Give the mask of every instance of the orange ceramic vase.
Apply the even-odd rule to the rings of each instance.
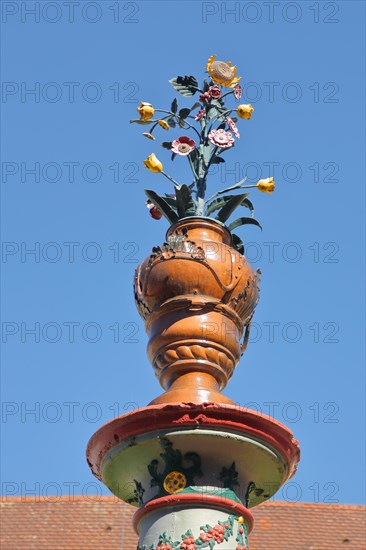
[[[169,228],[164,245],[153,248],[151,255],[142,262],[136,270],[134,284],[135,301],[139,312],[144,321],[149,338],[148,355],[160,383],[166,392],[150,403],[155,404],[183,402],[202,403],[208,402],[233,403],[220,393],[232,375],[246,346],[251,321],[258,298],[259,272],[255,273],[246,259],[231,246],[231,233],[223,224],[210,218],[190,217],[178,221]]]

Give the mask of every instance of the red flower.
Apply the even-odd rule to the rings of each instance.
[[[206,542],[210,540],[210,538],[212,538],[210,534],[205,532],[201,532],[199,536],[200,539],[204,542]]]
[[[173,141],[172,144],[171,148],[172,152],[180,155],[185,156],[192,152],[195,148],[195,142],[188,137],[186,136],[182,136],[176,140]]]
[[[207,93],[209,94],[211,98],[215,99],[219,99],[221,97],[222,93],[222,92],[219,86],[217,85],[213,85],[215,86],[210,86]]]
[[[163,544],[159,544],[156,548],[156,550],[174,550],[169,543],[161,543]]]
[[[208,102],[212,99],[218,99],[220,98],[222,94],[222,90],[221,89],[218,85],[213,85],[215,86],[210,86],[208,90],[204,93],[200,94],[199,99],[202,103],[206,103]]]
[[[211,530],[210,528],[209,533],[214,540],[219,543],[220,543],[224,541],[224,535],[225,531],[224,527],[220,525],[215,525]]]
[[[149,210],[151,217],[157,220],[161,219],[162,215],[163,215],[161,211],[154,205],[151,203],[147,203],[146,205]]]
[[[184,539],[180,546],[181,549],[188,550],[196,550],[196,546],[194,537],[190,536]]]

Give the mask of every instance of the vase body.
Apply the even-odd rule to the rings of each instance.
[[[223,225],[214,220],[206,218],[186,218],[171,226],[166,234],[166,242],[161,246],[154,247],[151,255],[140,264],[136,271],[134,282],[135,301],[139,312],[144,320],[148,337],[148,356],[163,388],[168,391],[152,403],[189,401],[196,402],[214,401],[219,402],[231,402],[220,393],[233,373],[242,353],[244,345],[241,341],[250,324],[258,298],[258,278],[245,258],[231,246],[231,234]]]

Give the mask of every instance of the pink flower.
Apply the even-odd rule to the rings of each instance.
[[[180,155],[185,156],[192,152],[195,148],[195,142],[188,137],[186,136],[182,136],[176,140],[173,141],[172,144],[171,148],[172,152]]]
[[[222,93],[222,92],[219,86],[217,85],[213,85],[215,86],[210,86],[207,93],[209,94],[211,98],[215,99],[219,99],[221,97]]]
[[[204,109],[200,109],[197,114],[195,118],[196,121],[198,121],[202,119],[205,115],[205,111]]]
[[[146,205],[149,210],[151,217],[157,220],[161,219],[162,215],[163,215],[159,209],[154,205],[151,203],[147,203]]]
[[[239,100],[242,96],[242,87],[238,84],[236,84],[234,88],[234,95],[235,99]]]
[[[209,92],[205,92],[201,94],[200,93],[199,100],[200,102],[205,103],[209,102],[211,98],[211,96]]]
[[[156,550],[174,550],[171,546],[170,544],[166,543],[161,543],[163,544],[159,544],[156,548]]]
[[[234,143],[234,138],[233,138],[231,133],[221,129],[217,130],[212,130],[208,135],[209,140],[215,145],[221,148],[227,148],[231,147]]]
[[[240,134],[236,125],[234,121],[228,116],[226,117],[226,121],[231,131],[234,133],[235,137],[240,138]]]
[[[203,542],[207,542],[208,541],[212,538],[210,534],[205,532],[201,532],[199,536],[199,537]]]

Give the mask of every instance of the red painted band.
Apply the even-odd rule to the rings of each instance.
[[[168,404],[152,405],[132,412],[114,419],[104,425],[93,435],[88,444],[87,451],[87,460],[95,476],[101,479],[100,467],[105,454],[120,442],[132,437],[162,429],[174,429],[194,427],[223,429],[252,436],[266,443],[276,449],[282,456],[287,466],[287,480],[295,473],[300,456],[300,449],[290,430],[269,416],[247,409],[233,405],[180,403]]]
[[[137,535],[140,522],[145,516],[157,510],[168,507],[181,506],[208,508],[218,508],[232,514],[243,517],[248,528],[248,534],[253,530],[254,518],[249,510],[241,504],[231,500],[213,495],[206,494],[202,495],[182,494],[177,494],[165,496],[151,501],[146,504],[135,513],[133,519],[133,526]]]

